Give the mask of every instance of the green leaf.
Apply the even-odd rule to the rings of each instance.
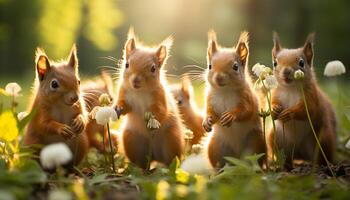
[[[18,123],[18,127],[19,131],[22,131],[29,122],[35,115],[38,111],[38,109],[36,108],[34,109],[25,117],[20,121]]]
[[[180,159],[179,161],[178,157],[175,157],[169,167],[169,171],[170,173],[175,175],[176,170],[179,168],[180,164]]]

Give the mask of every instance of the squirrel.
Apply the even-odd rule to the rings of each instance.
[[[180,84],[172,86],[171,92],[172,92],[177,103],[178,109],[182,119],[186,127],[193,132],[193,137],[190,144],[192,145],[200,143],[202,138],[205,134],[205,131],[202,125],[203,120],[203,116],[202,115],[198,109],[195,102],[194,101],[194,91],[191,82],[187,76],[183,77]]]
[[[86,110],[90,113],[96,106],[100,106],[99,98],[102,94],[106,94],[109,96],[110,102],[113,102],[113,81],[107,72],[101,70],[101,76],[96,80],[92,81],[84,82],[81,87],[82,93],[86,106]],[[106,129],[101,125],[97,124],[95,120],[89,118],[86,128],[86,132],[88,139],[90,148],[94,147],[101,152],[106,151],[105,147],[103,146],[103,142],[99,141],[96,136],[99,134],[105,138],[105,145],[109,144],[107,138],[108,138]],[[115,135],[111,135],[113,136],[113,143],[117,145],[117,139]]]
[[[170,37],[156,47],[152,48],[142,45],[137,41],[132,28],[129,31],[127,40],[124,47],[123,66],[118,86],[118,92],[115,104],[115,108],[118,115],[125,115],[122,128],[122,143],[123,149],[127,157],[131,162],[144,169],[148,167],[149,162],[154,161],[169,165],[175,157],[181,158],[184,146],[183,131],[183,126],[173,97],[168,91],[164,75],[164,66],[169,54],[169,51],[172,44],[172,38]],[[144,118],[145,113],[153,113],[155,119],[160,123],[160,128],[152,130],[148,129]],[[150,146],[152,148],[150,153]]]
[[[308,120],[301,90],[302,86],[313,126],[328,160],[332,162],[334,158],[334,154],[336,146],[336,121],[335,112],[329,100],[319,87],[315,76],[313,64],[314,50],[313,51],[314,38],[314,34],[310,34],[307,38],[304,46],[296,49],[290,49],[282,48],[278,34],[274,33],[273,39],[274,43],[272,54],[274,73],[278,83],[278,87],[272,91],[272,116],[276,123],[276,128],[275,132],[271,129],[268,140],[269,152],[272,152],[274,141],[275,140],[278,149],[282,149],[286,155],[285,168],[292,167],[293,162],[293,158],[311,161],[314,159],[315,149],[317,144]],[[303,80],[294,80],[294,71],[301,70],[304,74]],[[327,164],[320,152],[317,159],[319,164]]]
[[[217,42],[216,34],[213,30],[209,32],[209,39],[207,53],[207,57],[208,67],[206,71],[206,115],[203,122],[204,129],[208,132],[213,131],[208,145],[208,157],[213,167],[223,167],[227,161],[223,158],[227,156],[240,158],[244,154],[261,153],[265,153],[265,148],[262,130],[262,125],[261,120],[258,114],[259,110],[259,106],[258,99],[252,88],[251,80],[248,68],[248,58],[249,54],[248,43],[248,32],[241,32],[237,46],[232,48],[224,48],[219,46]]]
[[[55,62],[51,61],[42,49],[37,48],[35,61],[36,65],[36,78],[34,84],[34,90],[35,96],[29,109],[35,113],[27,127],[24,138],[24,145],[30,146],[36,144],[45,145],[59,142],[63,142],[69,146],[73,154],[72,165],[78,165],[82,160],[88,151],[88,140],[85,133],[86,119],[86,114],[84,102],[80,96],[80,82],[78,72],[78,62],[76,46],[74,44],[67,61]]]

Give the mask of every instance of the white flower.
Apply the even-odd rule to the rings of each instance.
[[[107,107],[98,107],[96,112],[93,117],[91,118],[96,119],[97,124],[104,125],[105,125],[111,121],[111,120],[116,121],[118,118],[117,114],[114,108],[105,106]]]
[[[261,74],[264,70],[265,66],[260,64],[261,63],[256,63],[252,68],[252,70],[257,77],[260,77]]]
[[[192,154],[187,157],[182,163],[180,167],[182,169],[190,174],[210,174],[212,173],[212,169],[210,164],[208,160],[204,154],[203,153],[201,154]]]
[[[67,164],[72,160],[73,156],[71,151],[68,146],[64,143],[56,143],[48,145],[41,150],[40,155],[40,161],[44,169],[54,169],[55,167]]]
[[[17,118],[20,122],[21,121],[29,114],[26,112],[21,112],[17,114]]]
[[[299,69],[300,70],[295,71],[294,74],[294,79],[299,80],[303,79],[304,77],[304,72]]]
[[[276,88],[278,85],[278,83],[275,77],[276,76],[270,75],[269,75],[265,77],[264,84],[265,88],[269,90]]]
[[[161,125],[160,122],[153,117],[152,117],[148,120],[147,127],[149,129],[159,129]]]
[[[51,191],[50,191],[48,196],[48,200],[71,200],[73,199],[71,193],[65,190],[61,189],[56,189]]]
[[[346,148],[349,149],[350,149],[350,138],[345,145]]]
[[[346,71],[346,69],[344,65],[341,61],[337,60],[333,61],[328,62],[326,66],[324,71],[324,75],[329,77],[334,76],[340,75],[345,73]]]
[[[14,82],[10,82],[12,83],[8,83],[5,87],[5,91],[7,94],[7,95],[16,97],[19,96],[19,93],[22,89],[19,84],[18,84]]]

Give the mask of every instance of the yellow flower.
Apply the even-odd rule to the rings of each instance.
[[[0,139],[7,142],[10,142],[17,138],[18,134],[17,122],[16,119],[11,111],[4,111],[0,116]]]
[[[158,200],[162,200],[166,199],[169,195],[169,193],[170,185],[164,180],[160,180],[157,186],[157,188],[156,199]]]

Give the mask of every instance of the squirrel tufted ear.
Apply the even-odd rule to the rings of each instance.
[[[216,34],[214,30],[210,30],[208,33],[208,43],[207,56],[208,62],[210,62],[212,58],[213,55],[217,52],[218,48],[217,39]]]
[[[77,69],[78,65],[77,51],[76,44],[72,44],[74,45],[72,46],[68,60],[68,64],[69,66],[75,68],[73,69]]]
[[[38,48],[37,47],[36,54],[36,72],[37,70],[39,80],[42,81],[44,79],[45,75],[50,68],[50,65],[49,60],[45,53],[42,49]]]
[[[125,51],[124,49],[125,58],[128,59],[133,50],[137,49],[136,48],[136,45],[135,38],[132,38],[128,39],[125,45]]]
[[[185,94],[187,97],[188,98],[194,93],[192,85],[190,79],[186,76],[184,76],[181,80],[181,89]]]
[[[159,63],[159,67],[161,67],[164,63],[167,57],[167,47],[165,45],[161,45],[161,47],[160,45],[156,52],[156,56],[158,60]]]
[[[273,59],[275,59],[278,53],[278,52],[282,50],[282,46],[281,45],[279,36],[277,32],[273,32],[273,40],[274,46],[272,50],[272,55]]]
[[[312,34],[309,34],[304,45],[303,50],[304,53],[307,60],[307,63],[310,65],[308,66],[312,66],[313,54],[314,54],[313,51],[313,46],[315,37],[315,33],[310,33]]]
[[[236,53],[239,55],[240,59],[243,62],[241,63],[244,67],[247,63],[249,53],[248,44],[249,37],[248,32],[245,31],[240,34],[240,36],[239,41],[236,48]]]

